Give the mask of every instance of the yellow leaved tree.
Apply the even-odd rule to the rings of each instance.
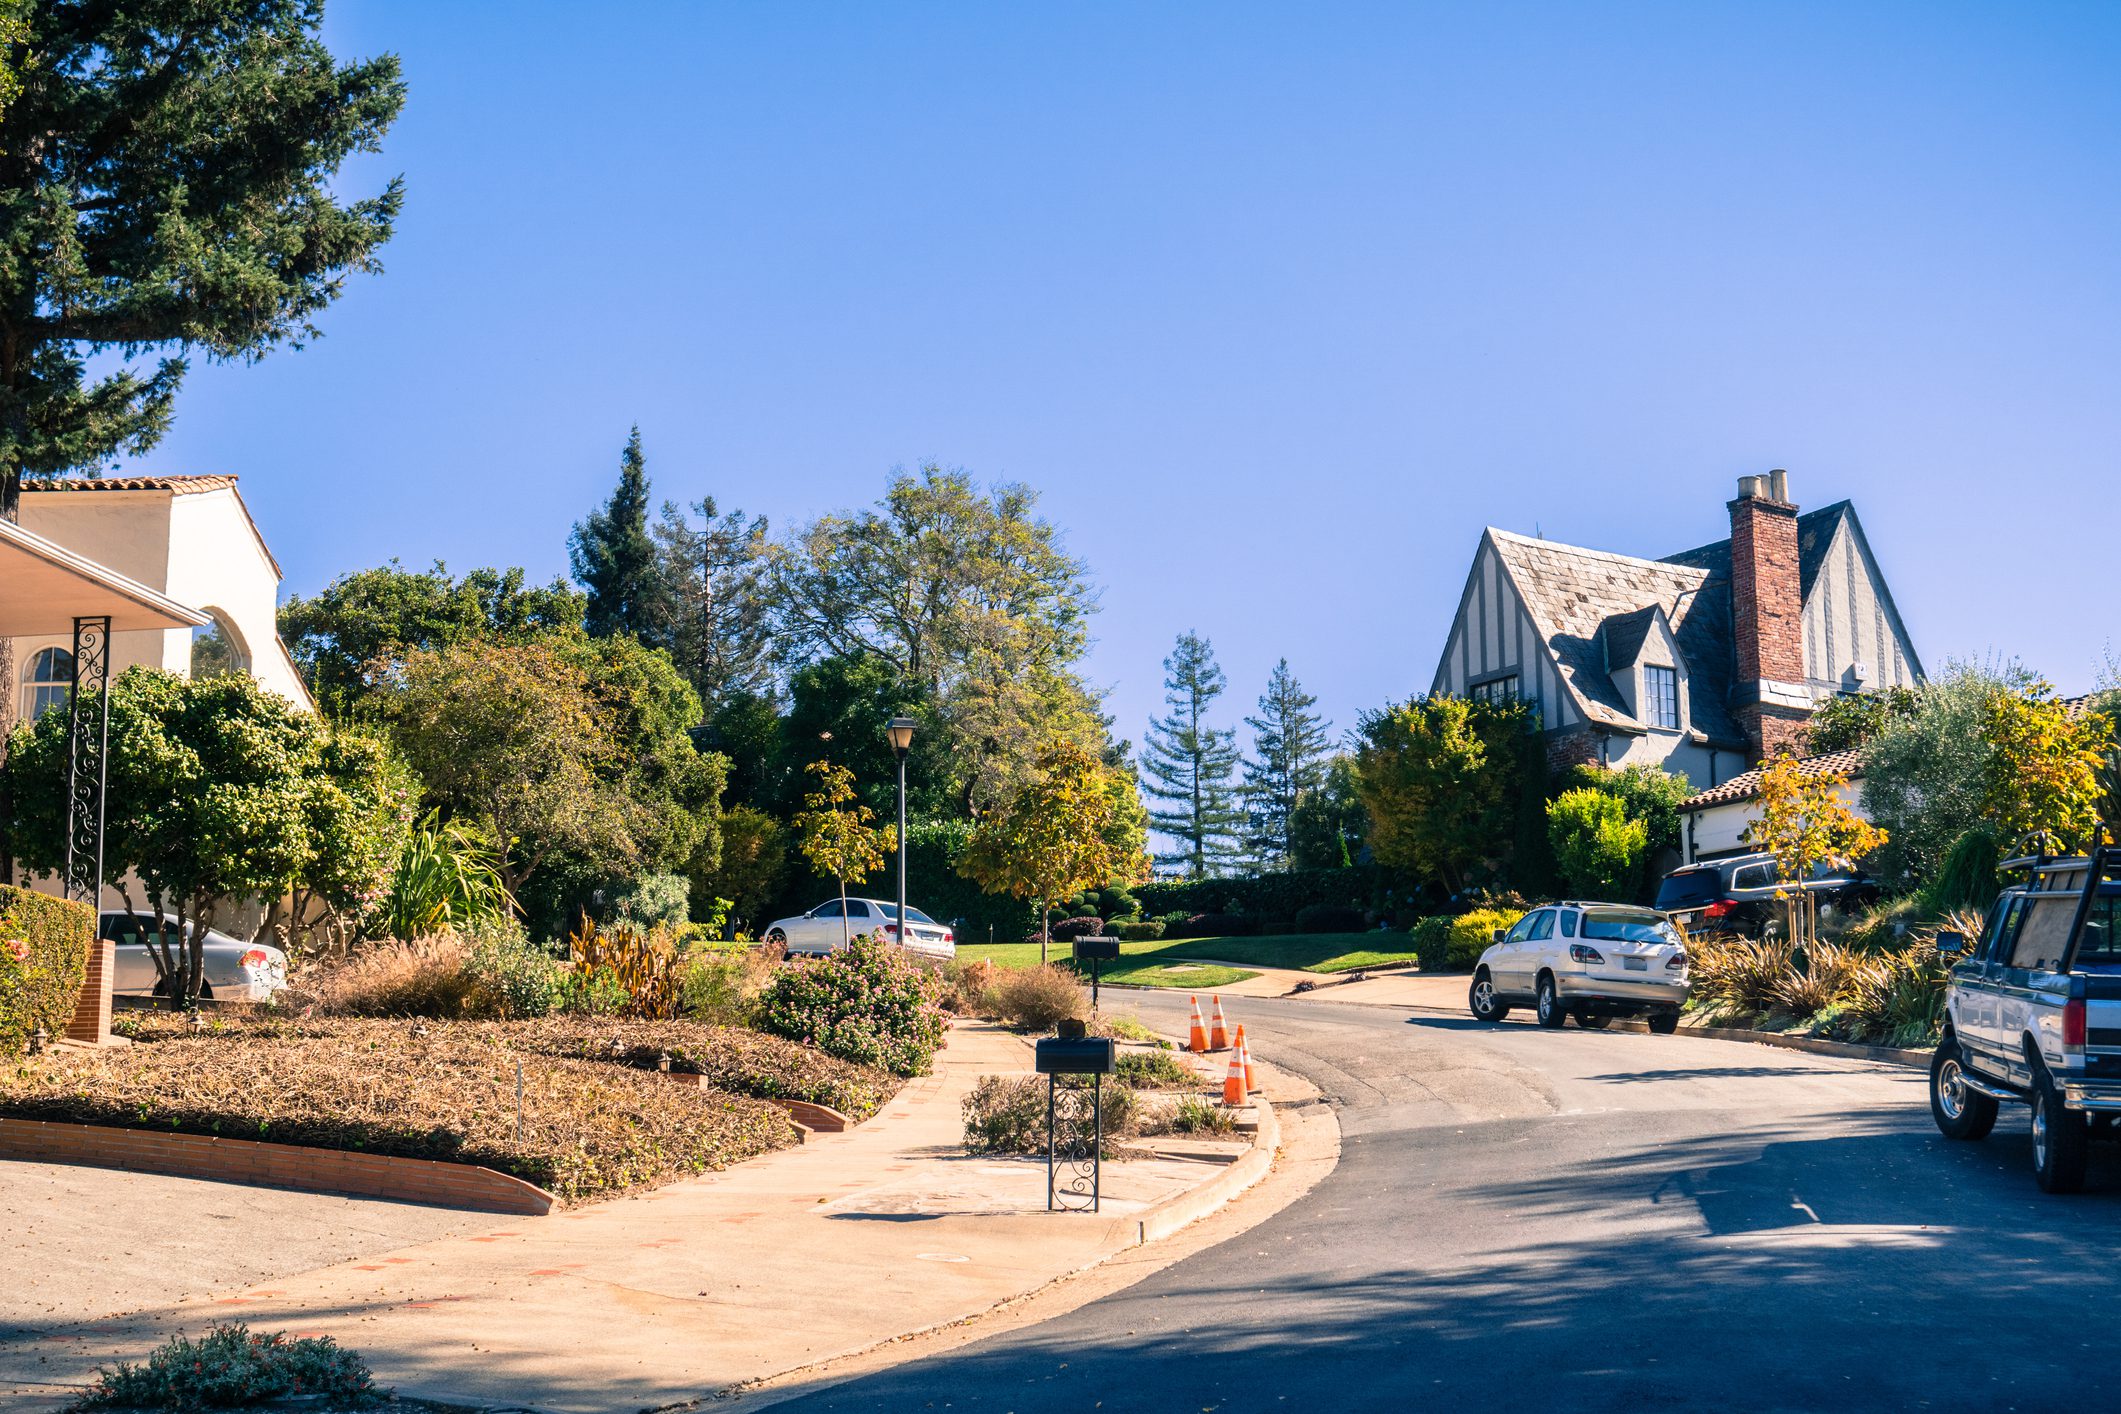
[[[853,774],[848,770],[822,760],[810,764],[807,770],[816,777],[816,787],[805,796],[805,810],[794,818],[803,856],[822,873],[838,879],[840,890],[843,943],[847,941],[846,892],[849,880],[859,882],[883,866],[886,855],[897,847],[896,826],[876,827],[872,810],[857,801]]]
[[[1850,868],[1887,841],[1886,832],[1853,813],[1839,793],[1848,778],[1835,772],[1807,774],[1793,757],[1783,753],[1764,767],[1760,791],[1761,815],[1745,832],[1744,841],[1775,856],[1782,885],[1777,891],[1785,910],[1791,940],[1802,945],[1816,940],[1816,895],[1800,886],[1820,867]]]

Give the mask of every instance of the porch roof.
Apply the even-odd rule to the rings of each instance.
[[[75,618],[110,617],[112,631],[201,627],[210,622],[210,617],[81,555],[10,522],[0,521],[0,637],[24,637],[72,632]]]

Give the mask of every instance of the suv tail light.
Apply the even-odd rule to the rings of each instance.
[[[1573,961],[1584,964],[1602,964],[1605,960],[1600,952],[1594,948],[1580,943],[1571,945],[1569,952]]]
[[[1689,960],[1688,955],[1682,951],[1673,953],[1665,965],[1667,970],[1683,970],[1688,966]]]
[[[268,954],[261,949],[251,948],[243,953],[239,959],[239,966],[245,969],[256,969],[264,967],[268,961]]]
[[[1705,915],[1709,918],[1715,919],[1727,916],[1737,907],[1736,901],[1729,898],[1723,898],[1711,902],[1705,910]]]
[[[2087,1015],[2085,998],[2072,996],[2066,1003],[2062,1018],[2062,1044],[2065,1051],[2083,1051],[2087,1036]]]

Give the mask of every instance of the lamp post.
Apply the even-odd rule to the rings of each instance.
[[[901,716],[895,716],[886,723],[885,733],[896,758],[898,767],[898,832],[897,940],[903,947],[911,935],[907,917],[907,857],[906,762],[916,725],[915,720]]]

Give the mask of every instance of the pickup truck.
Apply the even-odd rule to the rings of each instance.
[[[2029,1105],[2036,1179],[2045,1192],[2072,1192],[2083,1186],[2092,1132],[2111,1133],[2121,1112],[2121,848],[2103,848],[2081,858],[2036,857],[2005,862],[2004,870],[2025,870],[2028,882],[2006,889],[1989,912],[1978,940],[1950,932],[1939,934],[1939,951],[1958,959],[1949,974],[1944,1031],[1931,1064],[1931,1110],[1939,1130],[1949,1139],[1978,1140],[1990,1133],[2005,1100]]]

